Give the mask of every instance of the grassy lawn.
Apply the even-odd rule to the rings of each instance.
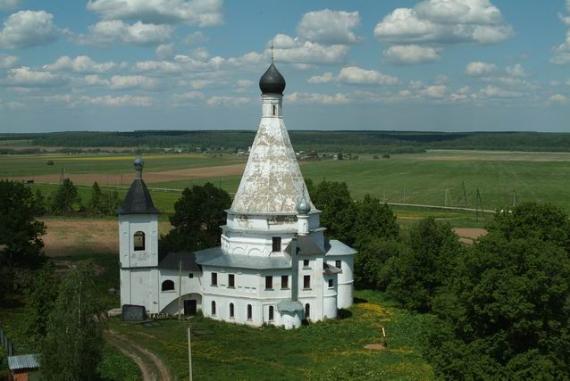
[[[220,322],[198,317],[193,318],[189,321],[166,320],[145,325],[134,325],[115,320],[110,321],[110,326],[139,344],[152,350],[164,360],[178,379],[188,378],[186,342],[186,328],[189,323],[192,329],[193,373],[195,378],[202,380],[297,380],[301,379],[318,380],[370,380],[375,379],[398,380],[430,380],[434,378],[431,368],[419,354],[420,337],[429,316],[411,314],[396,307],[379,292],[364,291],[356,293],[359,300],[350,310],[347,318],[308,325],[292,332],[273,327],[254,328]],[[381,343],[380,330],[383,325],[388,333],[388,348],[380,351],[365,349],[366,344]]]

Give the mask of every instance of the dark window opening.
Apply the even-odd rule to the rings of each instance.
[[[213,272],[211,274],[211,285],[213,286],[217,286],[217,273]]]
[[[247,320],[252,320],[252,305],[247,305]]]
[[[134,243],[134,250],[137,251],[141,251],[145,250],[145,233],[141,231],[137,231],[134,235],[133,237]]]
[[[287,289],[289,288],[288,283],[288,279],[289,279],[288,275],[282,275],[281,278],[281,288],[283,289]]]
[[[228,287],[230,288],[234,288],[235,286],[235,275],[233,274],[229,274],[228,277]]]
[[[216,303],[217,302],[213,301],[211,303],[211,315],[216,315]]]
[[[334,286],[334,281],[333,279],[329,279],[328,282],[328,286],[329,288],[333,288]]]
[[[234,304],[232,303],[230,303],[229,308],[229,316],[230,318],[234,318]]]
[[[309,319],[310,317],[310,304],[306,303],[308,304],[305,304],[305,319]]]
[[[188,276],[188,278],[193,278],[194,276],[194,274],[193,273],[189,273]]]
[[[335,264],[335,268],[336,267],[340,269],[341,269],[341,260],[336,260]]]
[[[311,283],[310,277],[309,275],[305,275],[304,278],[304,289],[310,289]]]
[[[273,114],[273,116],[275,116],[277,111],[277,106],[275,105],[274,104],[272,108]]]
[[[171,280],[164,280],[166,281],[162,282],[161,290],[164,291],[170,291],[175,289],[175,285],[173,281]]]
[[[272,250],[273,252],[277,252],[281,251],[281,237],[273,237],[272,240]]]
[[[303,261],[303,267],[309,267],[310,261],[311,260],[306,259],[304,260]]]
[[[274,308],[273,306],[269,306],[269,318],[268,316],[269,321],[273,321],[274,319]]]
[[[265,288],[268,289],[273,289],[273,277],[271,276],[266,276],[265,279]]]

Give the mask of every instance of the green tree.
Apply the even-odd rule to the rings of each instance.
[[[101,330],[96,320],[96,316],[99,312],[94,274],[90,265],[82,264],[70,271],[62,281],[54,308],[49,317],[46,336],[43,342],[41,353],[42,375],[45,380],[72,381],[98,379],[97,367],[101,359],[101,353],[103,344]]]
[[[40,344],[47,332],[48,319],[50,314],[54,307],[56,299],[58,295],[59,279],[55,271],[55,267],[48,261],[42,268],[34,274],[33,284],[29,292],[28,299],[28,304],[30,311],[27,317],[28,321],[27,334],[31,336],[36,344]]]
[[[76,187],[71,180],[67,178],[63,182],[58,188],[53,197],[52,202],[52,212],[56,214],[66,214],[74,211],[74,208],[80,206],[81,200]]]
[[[367,195],[361,200],[356,202],[356,217],[354,223],[354,238],[358,245],[367,240],[376,239],[398,239],[399,235],[399,226],[395,215],[387,204],[381,202],[379,199]]]
[[[94,182],[91,191],[91,197],[88,205],[88,209],[90,213],[97,214],[105,214],[104,195],[99,186],[97,182]]]
[[[46,199],[40,189],[37,189],[34,195],[34,215],[37,216],[42,216],[46,214],[47,212],[47,203]]]
[[[366,240],[359,244],[358,251],[355,260],[354,268],[355,278],[355,287],[362,289],[366,288],[384,291],[387,286],[386,265],[387,261],[392,257],[401,255],[401,252],[407,248],[400,242],[395,240],[372,239]]]
[[[431,217],[421,221],[411,228],[408,244],[408,249],[400,251],[398,256],[391,257],[387,264],[386,274],[387,290],[389,294],[397,299],[407,308],[422,312],[430,311],[432,306],[432,300],[438,291],[449,279],[450,274],[454,268],[456,259],[461,253],[463,248],[454,232],[448,224],[438,223]]]
[[[28,268],[37,268],[43,261],[42,251],[43,243],[41,237],[45,232],[45,227],[43,223],[38,221],[34,218],[36,207],[34,197],[30,189],[25,186],[21,183],[9,181],[0,181],[0,268],[11,268],[15,267]]]
[[[322,225],[327,227],[327,233],[328,237],[340,240],[350,245],[354,243],[355,239],[354,234],[354,224],[356,217],[356,209],[347,186],[345,182],[335,182],[323,181],[314,187],[312,183],[308,183],[311,199],[317,209],[321,210],[320,220]]]
[[[183,191],[182,196],[175,204],[175,214],[169,218],[173,228],[163,239],[161,243],[163,249],[169,250],[197,250],[215,246],[219,244],[220,234],[219,230],[220,226],[224,224],[226,216],[225,212],[231,205],[231,199],[228,193],[222,189],[217,187],[210,183],[200,186],[194,186]]]

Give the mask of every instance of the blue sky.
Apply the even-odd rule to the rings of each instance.
[[[75,130],[195,129],[256,129],[260,111],[257,81],[269,64],[273,45],[276,64],[287,80],[284,109],[288,129],[351,129],[460,131],[489,130],[570,131],[570,0],[384,0],[380,1],[174,0],[0,0],[0,132],[33,132]]]

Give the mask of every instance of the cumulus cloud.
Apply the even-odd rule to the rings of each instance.
[[[5,85],[21,87],[54,87],[64,85],[67,81],[60,76],[44,71],[37,71],[23,65],[22,67],[10,69],[6,78],[3,82]]]
[[[336,78],[333,74],[332,72],[326,72],[321,75],[313,76],[308,79],[308,83],[315,84],[328,83],[333,81],[337,79]]]
[[[549,99],[549,103],[552,104],[566,104],[568,101],[568,97],[564,95],[560,94],[554,94],[556,95],[552,95]]]
[[[355,66],[350,66],[342,68],[337,77],[338,81],[350,84],[380,85],[393,85],[399,82],[398,78],[388,75],[379,72],[375,70],[368,70]]]
[[[155,88],[159,84],[157,79],[139,75],[113,75],[110,80],[110,88],[114,90],[120,90],[140,88],[141,89],[151,89]]]
[[[485,97],[492,98],[514,98],[521,97],[523,94],[520,92],[508,90],[498,87],[494,85],[489,85],[480,90],[480,95]]]
[[[327,44],[353,44],[359,41],[358,36],[354,33],[353,29],[359,26],[360,22],[360,17],[358,12],[335,11],[328,9],[314,11],[304,14],[297,28],[298,36],[305,40]]]
[[[21,0],[0,0],[0,11],[3,11],[13,9],[19,6]]]
[[[273,38],[274,56],[277,61],[289,63],[316,64],[331,64],[341,62],[348,52],[349,48],[345,45],[335,44],[337,45],[324,45],[316,42],[308,41],[303,41],[298,38],[293,38],[284,34],[278,34]]]
[[[481,77],[490,75],[496,72],[497,68],[495,64],[488,63],[479,61],[475,61],[468,64],[465,70],[465,74],[472,77]]]
[[[88,10],[98,13],[106,20],[138,20],[145,23],[156,24],[162,24],[185,23],[202,27],[220,25],[223,21],[223,0],[89,0],[87,7]]]
[[[159,45],[169,40],[173,32],[173,28],[168,25],[145,24],[139,21],[133,24],[129,24],[119,20],[103,20],[89,27],[89,34],[85,36],[81,36],[79,40],[82,43],[103,45],[107,45],[117,41],[128,44],[141,45]]]
[[[113,69],[117,66],[114,62],[108,62],[98,63],[89,57],[87,56],[78,56],[74,58],[67,56],[62,56],[55,61],[54,63],[43,66],[43,69],[49,71],[69,71],[79,73],[102,73],[107,72]]]
[[[552,63],[562,65],[570,63],[570,30],[568,30],[566,34],[566,40],[561,44],[554,48],[554,54],[551,60]]]
[[[206,102],[209,106],[236,106],[246,104],[252,101],[250,100],[252,99],[245,97],[220,96],[213,96],[208,98]]]
[[[520,63],[518,63],[512,66],[508,66],[506,69],[507,74],[512,77],[516,77],[518,78],[527,76],[526,70],[524,68]]]
[[[4,22],[3,27],[0,31],[0,48],[22,48],[43,45],[55,41],[58,37],[61,31],[56,26],[53,21],[53,15],[44,11],[34,11],[27,10],[17,12],[9,16]]]
[[[437,46],[461,43],[470,43],[487,44],[500,42],[512,36],[512,27],[506,24],[499,9],[492,4],[490,0],[422,0],[413,8],[398,8],[387,15],[375,26],[374,33],[378,40],[396,46],[415,46],[415,48],[400,49],[392,50],[388,49],[385,53],[388,57],[395,57],[395,62],[406,63],[419,63],[432,61],[438,59],[440,53],[433,49]],[[432,50],[419,50],[418,45],[429,46]],[[401,56],[409,59],[397,59]]]
[[[415,64],[435,61],[440,59],[439,50],[436,48],[413,44],[409,45],[395,45],[390,47],[384,51],[384,56],[391,62],[402,64]]]
[[[309,93],[299,92],[295,92],[286,96],[287,102],[296,103],[320,104],[327,105],[332,105],[347,104],[351,102],[350,98],[346,95],[341,93],[331,94]]]
[[[156,55],[159,59],[166,59],[171,58],[174,54],[175,49],[174,48],[174,44],[170,43],[171,44],[162,44],[157,47],[155,51]]]
[[[4,69],[13,67],[19,59],[15,56],[4,55],[0,55],[0,69]]]

